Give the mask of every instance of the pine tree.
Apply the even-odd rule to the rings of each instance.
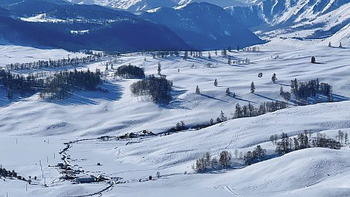
[[[158,74],[159,75],[161,75],[161,65],[159,61],[158,66],[158,70],[157,68]]]
[[[219,162],[223,168],[228,168],[230,165],[232,157],[230,153],[227,151],[222,151],[220,154]]]
[[[214,86],[217,87],[218,86],[218,82],[216,78],[214,81]]]
[[[235,109],[235,113],[234,117],[236,118],[240,118],[243,117],[243,114],[241,106],[240,107],[239,103],[237,103]]]
[[[186,60],[187,60],[188,56],[188,51],[185,51],[183,59]]]
[[[196,94],[199,94],[197,95],[201,94],[198,84],[196,87]]]
[[[349,141],[348,137],[348,133],[345,133],[344,138],[345,144],[348,144],[348,139]]]
[[[255,93],[255,86],[253,81],[252,81],[251,86],[250,90],[251,88],[251,93]]]
[[[230,89],[228,87],[226,90],[226,95],[229,95],[227,96],[231,95]]]
[[[226,118],[223,111],[221,111],[220,114],[221,115],[217,118],[218,122],[222,122],[227,121],[227,116]]]
[[[222,52],[222,56],[227,56],[227,52],[226,49],[223,49]]]
[[[209,122],[209,125],[214,125],[214,120],[211,118]]]
[[[313,55],[311,58],[311,63],[316,63],[316,59]]]
[[[273,83],[276,83],[277,78],[275,73],[274,73],[271,79]]]

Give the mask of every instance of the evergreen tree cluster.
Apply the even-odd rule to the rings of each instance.
[[[18,174],[18,173],[13,170],[12,171],[8,170],[7,170],[4,168],[0,167],[0,177],[11,178],[18,178],[16,179],[25,181],[27,180],[23,177],[19,175]]]
[[[166,77],[156,77],[153,75],[149,76],[149,77],[137,82],[133,83],[130,88],[131,88],[131,92],[136,96],[149,96],[152,100],[154,103],[161,104],[169,104],[172,99],[172,95],[171,94],[173,83],[165,78]]]
[[[181,122],[177,122],[175,126],[175,127],[170,128],[166,133],[172,133],[185,130],[190,128],[186,126],[184,121],[179,121]]]
[[[129,79],[144,79],[145,77],[144,69],[136,66],[128,65],[129,66],[124,65],[119,67],[115,73],[116,76]]]
[[[342,144],[338,141],[334,139],[330,138],[328,138],[323,134],[318,133],[316,137],[312,139],[311,138],[311,134],[306,131],[305,132],[300,134],[296,137],[290,138],[287,133],[283,133],[282,132],[280,141],[276,143],[276,139],[273,134],[270,138],[270,140],[274,139],[274,142],[273,142],[276,146],[276,150],[275,150],[277,154],[281,155],[294,151],[307,148],[316,147],[320,147],[334,149],[340,149]]]
[[[203,55],[202,51],[185,51],[184,54],[183,59],[186,60],[187,60],[189,56],[196,58],[201,58]],[[208,59],[211,59],[211,54],[209,52],[208,56]],[[217,52],[216,53],[217,55]]]
[[[155,60],[155,58],[162,58],[171,57],[173,56],[178,57],[180,56],[180,52],[178,51],[151,51],[153,52],[149,52]]]
[[[244,52],[256,52],[260,51],[260,48],[256,46],[252,47],[246,47],[241,50]]]
[[[36,79],[33,75],[27,75],[29,76],[25,77],[22,75],[16,74],[16,75],[11,73],[11,72],[3,70],[0,70],[0,84],[7,90],[8,98],[12,99],[14,94],[20,94],[22,97],[31,95],[35,93],[37,93],[36,92],[38,88],[43,86],[44,81],[40,79]]]
[[[251,165],[251,164],[259,162],[264,160],[266,156],[266,150],[264,149],[259,145],[252,151],[249,151],[245,154],[243,160],[244,158],[244,163],[247,165]]]
[[[316,138],[313,141],[312,139],[312,144],[314,147],[318,147],[334,149],[339,149],[341,148],[341,144],[340,142],[336,140],[331,138],[328,138],[324,135],[326,134],[318,134]]]
[[[219,153],[219,158],[214,157],[213,158],[209,152],[205,153],[200,159],[197,159],[195,164],[193,167],[194,170],[199,173],[207,172],[211,170],[226,169],[230,167],[231,166],[232,154],[227,151],[223,151]]]
[[[102,53],[98,53],[98,54],[86,56],[87,57],[83,57],[69,58],[65,59],[65,58],[58,60],[53,60],[43,61],[41,60],[36,62],[24,63],[19,63],[9,64],[4,67],[8,70],[24,70],[35,69],[50,68],[54,68],[72,66],[78,66],[81,64],[85,64],[95,62],[100,60],[103,55]]]
[[[318,79],[309,81],[307,82],[298,82],[297,79],[293,79],[295,80],[291,80],[291,92],[295,97],[298,100],[305,100],[309,97],[315,97],[317,94],[325,96],[328,98],[328,101],[332,101],[332,86],[326,83],[320,83]]]
[[[93,91],[97,89],[97,86],[101,84],[100,73],[89,72],[89,70],[85,71],[77,71],[76,69],[73,71],[62,71],[55,74],[53,78],[47,79],[44,85],[43,89],[40,94],[41,98],[48,99],[65,99],[75,91],[80,90]]]
[[[8,71],[0,70],[0,84],[4,86],[7,91],[9,99],[12,99],[14,94],[20,94],[21,97],[29,96],[38,92],[40,92],[41,98],[50,99],[58,98],[59,99],[64,99],[68,97],[74,90],[81,90],[94,91],[101,82],[100,74],[87,71],[77,71],[77,70],[69,72],[68,71],[60,72],[56,74],[51,78],[43,79],[38,79],[32,75],[25,76],[16,74],[15,75]]]
[[[269,102],[265,102],[260,104],[259,108],[255,108],[252,104],[244,105],[242,108],[238,102],[236,105],[236,110],[235,108],[234,118],[253,117],[265,114],[269,112],[273,112],[278,110],[283,109],[288,107],[287,103],[283,102],[275,101],[276,102],[273,101]]]

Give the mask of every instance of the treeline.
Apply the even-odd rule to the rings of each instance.
[[[152,52],[147,52],[147,53],[152,55],[153,58],[163,58],[175,56],[178,57],[180,56],[180,52],[178,51],[150,51]]]
[[[141,68],[136,66],[128,65],[129,66],[124,65],[119,67],[115,73],[115,77],[116,76],[123,78],[132,79],[130,78],[140,79],[144,79],[145,77],[144,69]]]
[[[212,170],[226,169],[230,167],[231,166],[231,162],[232,156],[228,151],[223,151],[219,154],[219,158],[214,157],[213,158],[209,152],[205,153],[201,158],[197,159],[195,164],[192,167],[195,171],[201,173],[206,172]]]
[[[253,151],[249,151],[245,154],[243,159],[245,164],[247,165],[251,165],[251,164],[259,162],[265,160],[266,156],[266,150],[264,149],[259,145],[257,145],[257,146]]]
[[[340,142],[348,143],[348,134],[341,131],[339,131],[337,137],[336,135],[337,140],[331,138],[327,138],[325,134],[317,133],[317,136],[312,138],[311,136],[311,132],[305,131],[297,136],[292,138],[287,135],[289,134],[283,133],[281,134],[280,138],[276,135],[271,135],[270,140],[276,147],[275,151],[278,155],[282,155],[298,150],[317,147],[327,148],[339,150],[343,144]],[[199,173],[208,172],[214,170],[226,169],[232,167],[232,156],[230,152],[226,151],[222,151],[219,156],[219,158],[211,157],[209,152],[205,153],[201,158],[197,159],[195,164],[192,166],[195,171]],[[236,149],[234,153],[236,159],[241,162],[245,165],[249,165],[269,159],[268,155],[266,150],[259,145],[257,145],[253,151],[248,151],[245,153],[240,152]]]
[[[279,109],[283,109],[288,107],[287,103],[277,101],[275,102],[271,101],[273,102],[267,102],[260,104],[260,108],[255,108],[253,105],[249,104],[242,107],[238,104],[236,106],[236,110],[232,118],[229,117],[228,118],[222,110],[219,115],[216,119],[210,119],[209,122],[200,124],[190,125],[186,125],[184,121],[177,122],[175,126],[163,132],[163,134],[168,135],[172,133],[173,133],[190,129],[194,129],[198,130],[201,129],[206,128],[213,125],[227,121],[230,119],[234,119],[248,117],[253,117],[265,114],[269,112],[273,112],[279,110]]]
[[[38,88],[43,86],[44,82],[44,80],[40,79],[36,79],[33,75],[29,75],[26,77],[22,76],[24,75],[12,74],[11,72],[3,70],[0,70],[0,85],[3,85],[4,88],[7,92],[7,98],[12,99],[14,94],[20,94],[22,97],[31,95],[37,92]]]
[[[322,95],[327,97],[327,101],[329,102],[333,101],[332,94],[332,86],[326,83],[320,83],[318,79],[305,82],[300,82],[296,79],[292,80],[291,81],[291,93],[285,92],[284,93],[283,88],[281,88],[280,95],[287,100],[291,100],[291,96],[294,96],[296,100],[306,100],[311,97],[312,98],[316,97],[318,95]]]
[[[253,104],[244,105],[242,108],[237,102],[234,114],[234,118],[253,117],[265,114],[269,112],[274,112],[278,110],[283,109],[288,107],[288,104],[284,102],[276,101],[270,101],[272,102],[267,102],[261,103],[259,107],[257,108],[252,105]]]
[[[18,173],[13,170],[12,171],[8,170],[7,170],[4,168],[0,167],[0,177],[11,178],[17,178],[19,180],[28,181],[25,178],[19,175],[18,174]]]
[[[89,72],[89,70],[85,71],[77,71],[76,69],[73,71],[67,71],[56,73],[53,78],[47,80],[45,84],[43,89],[40,94],[40,97],[44,99],[65,99],[75,91],[78,90],[94,91],[101,82],[100,73]]]
[[[211,156],[209,152],[205,153],[201,158],[197,159],[195,164],[191,167],[197,172],[200,173],[207,172],[215,170],[227,169],[232,167],[232,160],[233,158],[230,152],[229,152],[225,150],[221,152],[220,153],[218,158],[214,157],[211,157]],[[234,154],[235,154],[235,158],[241,160],[245,165],[249,165],[262,161],[266,159],[266,150],[264,149],[259,145],[257,145],[255,149],[253,151],[249,151],[244,154],[242,152],[240,157],[238,157],[238,151],[236,150]]]
[[[67,58],[66,60],[65,58],[58,60],[39,61],[35,62],[25,63],[19,63],[9,64],[5,66],[6,71],[7,70],[23,70],[36,69],[49,68],[53,68],[71,66],[77,66],[81,64],[85,64],[93,62],[99,61],[102,56],[103,58],[104,54],[102,53],[96,53],[96,54],[83,57]]]
[[[334,149],[340,149],[341,147],[341,142],[331,138],[327,138],[325,134],[318,133],[317,136],[312,139],[311,137],[311,133],[308,133],[306,130],[305,133],[301,133],[296,137],[290,138],[287,133],[282,133],[279,141],[277,141],[277,135],[271,135],[270,140],[275,146],[276,144],[276,148],[275,152],[280,155],[282,155],[290,152],[307,148],[318,147]],[[340,133],[344,135],[344,133],[340,131]],[[346,142],[347,140],[347,133],[346,135]]]
[[[161,104],[169,104],[172,99],[172,95],[171,94],[173,83],[165,78],[166,77],[155,77],[154,75],[150,75],[149,77],[137,82],[133,83],[130,88],[133,95],[136,96],[149,96],[152,100],[154,103]]]
[[[86,90],[91,91],[96,90],[97,86],[101,83],[100,73],[94,73],[89,71],[76,71],[78,70],[67,72],[69,71],[60,72],[56,74],[51,78],[47,78],[46,80],[37,78],[32,75],[25,77],[23,75],[13,74],[8,71],[0,70],[0,85],[2,85],[7,92],[7,98],[12,99],[14,94],[18,94],[22,97],[29,96],[38,92],[40,92],[41,98],[48,99],[64,99],[68,97],[73,91],[78,90]]]

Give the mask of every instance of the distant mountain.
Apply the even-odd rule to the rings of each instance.
[[[59,4],[52,3],[45,0],[25,0],[18,3],[5,6],[13,13],[23,18],[8,15],[9,12],[3,9],[0,10],[0,37],[12,43],[37,46],[61,48],[69,50],[77,50],[88,49],[110,51],[123,51],[160,50],[168,50],[191,49],[188,45],[172,31],[167,27],[147,21],[133,14],[123,11],[115,10],[94,5],[90,6],[85,5]],[[34,16],[40,13],[44,13],[42,21],[28,20],[23,16]],[[45,20],[45,16],[51,19]]]
[[[192,3],[180,8],[161,8],[146,12],[141,15],[144,18],[154,22],[168,27],[176,33],[189,45],[199,49],[220,49],[229,47],[236,48],[236,46],[244,47],[250,45],[257,44],[262,42],[257,36],[237,21],[221,7],[207,3]]]
[[[218,5],[222,7],[231,6],[244,5],[245,0],[68,0],[73,3],[84,4],[94,4],[127,10],[134,12],[143,11],[160,7],[174,7],[179,6],[186,5],[193,2],[205,2]]]
[[[301,37],[308,38],[323,38],[331,36],[350,23],[350,0],[265,0],[255,5],[244,7],[229,7],[225,9],[240,22],[255,30],[259,30],[260,32],[264,32],[278,29],[287,32],[295,32],[297,31],[312,30],[307,33],[303,33]]]

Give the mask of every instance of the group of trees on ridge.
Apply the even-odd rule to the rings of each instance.
[[[123,78],[132,79],[144,79],[145,77],[144,69],[141,68],[136,66],[130,65],[127,66],[125,65],[118,67],[116,73],[115,71],[115,75]]]
[[[73,71],[62,71],[54,75],[52,79],[47,79],[43,89],[40,93],[40,96],[45,99],[65,99],[75,91],[77,90],[94,91],[98,88],[96,87],[101,84],[100,73],[89,72],[89,70],[85,71],[79,71],[75,70]]]
[[[42,60],[35,62],[25,63],[21,63],[7,64],[5,67],[6,70],[19,70],[36,69],[49,68],[53,68],[71,66],[77,66],[81,64],[85,64],[95,62],[100,60],[104,55],[103,53],[96,53],[96,54],[83,57],[79,57],[71,58],[70,57],[57,60],[50,60],[46,61]]]
[[[137,82],[133,83],[130,87],[131,91],[134,96],[146,96],[150,97],[153,102],[159,104],[164,104],[166,105],[170,103],[172,99],[172,94],[171,94],[173,83],[165,78],[166,77],[155,77],[154,75],[150,75],[150,76]]]
[[[277,155],[283,155],[295,151],[308,148],[320,147],[339,150],[342,145],[342,141],[344,144],[348,144],[348,134],[341,131],[338,131],[337,139],[327,138],[325,134],[317,133],[316,137],[312,137],[312,133],[304,130],[304,133],[301,133],[295,137],[289,138],[287,133],[282,133],[280,137],[277,135],[271,135],[270,140],[276,147],[275,151]],[[233,158],[230,152],[224,150],[219,154],[219,158],[212,157],[210,153],[206,152],[201,158],[197,159],[193,167],[194,170],[199,173],[202,173],[214,170],[218,170],[225,169],[232,167],[233,163]],[[273,157],[274,155],[268,156],[266,150],[261,147],[261,145],[257,145],[252,151],[248,151],[245,153],[239,153],[237,148],[234,153],[237,164],[240,165],[239,161],[245,165],[250,165],[255,163],[260,162]]]
[[[290,138],[287,133],[282,133],[281,136],[279,143],[276,139],[279,136],[273,135],[270,137],[270,141],[275,145],[276,145],[276,153],[280,155],[281,155],[294,151],[302,149],[316,147],[320,147],[334,149],[340,149],[341,147],[341,143],[343,142],[348,143],[348,134],[341,131],[339,131],[339,140],[333,139],[331,138],[327,138],[325,134],[317,133],[317,136],[313,138],[312,139],[311,134],[306,131],[304,133],[300,133],[297,137]],[[341,140],[344,139],[344,141]]]
[[[97,86],[102,82],[100,77],[100,73],[89,72],[89,70],[85,71],[62,71],[56,74],[52,77],[45,79],[39,79],[31,75],[24,77],[23,75],[13,74],[10,71],[0,70],[0,84],[4,87],[7,92],[7,98],[12,99],[14,94],[20,94],[21,97],[29,96],[37,92],[40,92],[40,96],[45,99],[64,99],[68,97],[73,91],[78,90],[84,90],[91,91],[96,90]]]

